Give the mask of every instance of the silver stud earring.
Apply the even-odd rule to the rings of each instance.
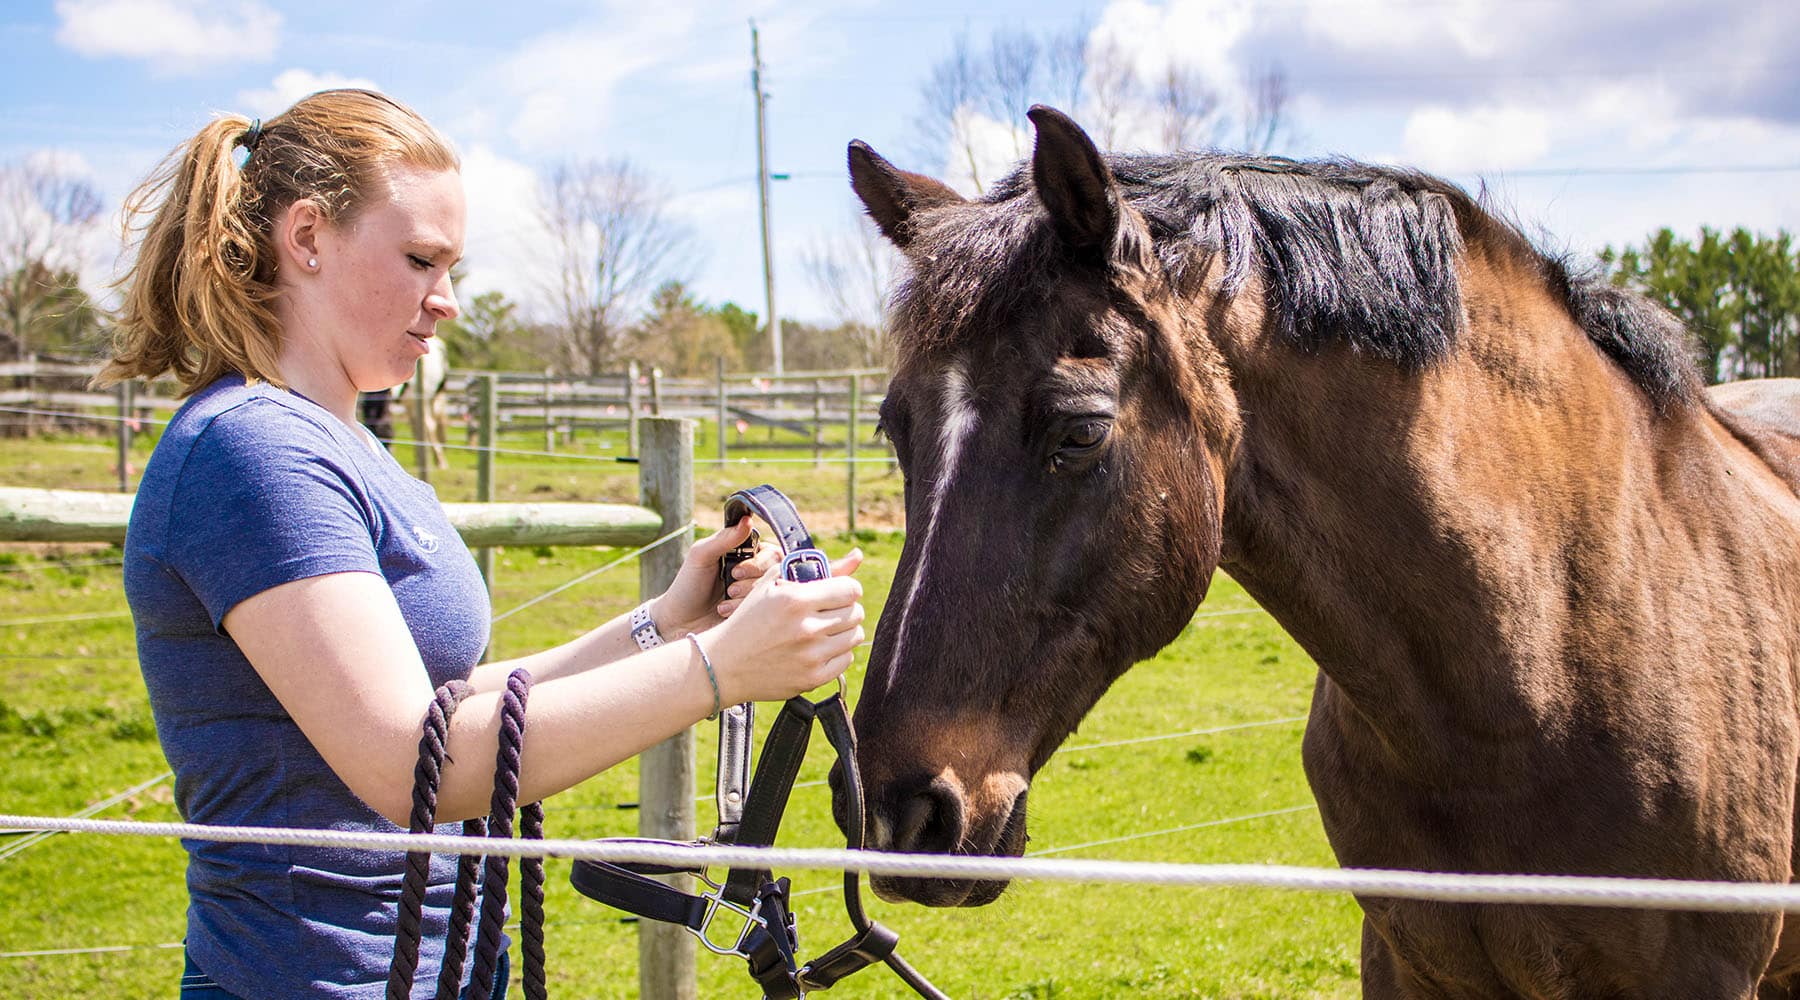
[[[307,262],[307,267],[310,269],[316,269],[318,266],[318,262],[316,258],[310,258]]]

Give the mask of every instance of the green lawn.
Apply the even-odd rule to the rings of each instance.
[[[952,996],[976,998],[1201,997],[1354,997],[1358,912],[1349,897],[1280,892],[1020,883],[987,909],[942,911],[872,902],[874,916],[902,933],[901,953]],[[69,815],[164,770],[134,660],[129,620],[118,617],[26,624],[47,616],[112,615],[124,609],[115,548],[0,546],[0,781],[0,811]],[[1060,754],[1039,774],[1032,791],[1033,852],[1131,837],[1054,856],[1197,862],[1333,863],[1312,809],[1241,818],[1311,804],[1299,764],[1300,723],[1287,723]],[[14,888],[0,916],[0,969],[22,997],[159,997],[173,994],[183,923],[182,851],[173,841],[59,835],[0,863]],[[1069,742],[1072,746],[1304,715],[1314,672],[1311,662],[1233,582],[1221,575],[1203,612],[1243,609],[1249,614],[1197,618],[1179,640],[1123,677]],[[563,998],[635,996],[635,929],[567,887],[567,864],[552,862],[548,911],[552,991]],[[496,626],[496,649],[505,656],[561,641],[635,603],[636,574],[629,563]],[[628,500],[635,496],[635,469],[609,462],[505,456],[501,464],[501,497]],[[704,517],[734,487],[768,480],[790,492],[817,525],[842,523],[843,466],[733,465],[699,468],[697,495]],[[110,487],[112,451],[91,439],[0,443],[0,485]],[[636,797],[634,767],[626,764],[548,803],[550,836],[596,837],[632,833],[636,814],[616,807]],[[500,555],[494,606],[507,609],[617,555],[610,550],[513,548]],[[833,875],[796,872],[803,951],[814,953],[847,934]],[[840,846],[824,786],[798,789],[781,840],[787,846]],[[833,553],[861,543],[871,556],[862,573],[871,614],[879,611],[900,550],[898,533],[864,531],[858,539],[824,533]],[[756,997],[738,962],[701,954],[701,997]],[[174,820],[167,783],[101,813],[102,817]],[[847,997],[911,996],[879,968],[860,974],[831,993]],[[866,465],[863,522],[879,521],[899,482]],[[474,484],[466,456],[437,483],[445,499],[468,499]],[[801,781],[823,779],[830,749],[819,739]],[[712,732],[701,728],[701,785],[711,788]],[[17,957],[16,952],[105,948],[120,950]],[[617,442],[589,441],[587,455],[616,454]]]

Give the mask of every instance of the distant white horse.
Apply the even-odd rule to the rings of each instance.
[[[420,359],[415,378],[392,388],[385,393],[366,393],[362,401],[362,420],[384,445],[392,443],[393,435],[391,408],[395,403],[406,406],[412,421],[412,440],[425,443],[431,451],[434,463],[439,468],[449,468],[446,452],[448,419],[445,389],[448,379],[447,357],[441,340],[434,338],[428,341],[430,352]],[[423,406],[413,387],[421,384],[424,389]]]
[[[415,379],[391,389],[395,399],[405,404],[411,417],[414,440],[425,443],[430,450],[436,468],[449,468],[446,452],[448,419],[446,396],[444,392],[448,379],[448,364],[446,350],[441,339],[433,337],[428,340],[429,352],[420,359]],[[423,386],[423,400],[412,390],[414,386]]]

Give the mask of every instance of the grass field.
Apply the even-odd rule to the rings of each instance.
[[[1206,997],[1346,997],[1355,995],[1358,916],[1348,897],[1244,890],[1202,890],[1019,883],[990,908],[948,911],[873,903],[874,916],[901,932],[901,952],[952,996],[973,998]],[[115,549],[99,546],[0,548],[0,811],[67,816],[165,770],[137,671]],[[1033,783],[1031,850],[1072,857],[1202,862],[1332,863],[1299,766],[1300,723],[1272,725],[1059,754]],[[11,889],[0,917],[0,971],[17,997],[161,997],[174,993],[183,929],[183,852],[173,841],[57,836],[0,862]],[[1206,606],[1178,641],[1125,675],[1070,741],[1070,746],[1303,716],[1314,672],[1311,662],[1233,582],[1221,575]],[[634,997],[635,929],[567,887],[567,864],[552,862],[548,908],[551,990],[558,997]],[[734,464],[699,467],[696,493],[702,516],[716,518],[716,500],[737,486],[772,481],[794,496],[834,553],[860,543],[870,555],[862,574],[871,615],[883,604],[902,540],[896,531],[833,534],[844,510],[842,466]],[[499,624],[494,641],[502,657],[562,641],[635,603],[636,574],[629,563]],[[636,489],[633,467],[567,457],[503,459],[500,498],[632,500]],[[116,488],[111,448],[92,438],[0,443],[0,485]],[[636,771],[626,764],[548,802],[550,836],[599,837],[633,832],[636,815],[617,806],[636,797]],[[609,550],[512,548],[500,554],[494,608],[507,609],[616,556]],[[803,952],[815,953],[847,933],[833,876],[797,873]],[[822,785],[798,790],[780,841],[787,846],[841,846]],[[701,997],[756,997],[738,962],[701,954]],[[899,481],[868,465],[863,474],[862,524],[892,524]],[[166,781],[100,814],[108,818],[176,820]],[[829,996],[909,997],[890,975],[876,968],[846,981]],[[468,499],[474,480],[466,453],[436,482],[444,499]],[[801,781],[822,780],[830,753],[820,739]],[[701,784],[710,789],[713,733],[700,730]],[[617,454],[617,442],[587,441],[586,455]],[[853,696],[864,665],[850,671]]]

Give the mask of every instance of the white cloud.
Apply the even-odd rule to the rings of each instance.
[[[471,112],[452,124],[455,132],[487,135],[497,128],[525,151],[569,153],[599,138],[610,117],[612,91],[625,79],[650,68],[675,63],[695,19],[692,11],[679,10],[651,16],[620,11],[618,19],[604,25],[578,26],[535,37],[472,82],[469,88]]]
[[[524,303],[542,301],[544,291],[551,287],[555,272],[546,249],[551,243],[537,211],[537,174],[527,165],[504,156],[480,143],[461,152],[462,170],[469,207],[468,227],[465,236],[466,279],[460,292],[466,300],[479,292],[501,290],[512,300]]]
[[[88,158],[78,151],[62,148],[44,148],[31,151],[20,159],[28,169],[60,177],[84,180],[91,183],[97,179],[97,173]]]
[[[145,60],[164,72],[189,72],[214,64],[265,60],[272,57],[278,45],[282,16],[256,0],[57,0],[55,8],[61,22],[56,36],[59,43],[83,55],[94,57],[114,56]]]
[[[331,72],[316,73],[305,69],[291,68],[277,75],[268,88],[241,91],[236,98],[249,114],[270,117],[280,113],[300,99],[323,90],[343,88],[381,89],[376,83],[366,78],[347,76]]]
[[[1524,167],[1537,162],[1551,149],[1551,119],[1543,112],[1533,108],[1502,106],[1461,109],[1429,105],[1410,114],[1403,131],[1401,160],[1410,165],[1441,172],[1456,172],[1476,168],[1493,170]]]
[[[1553,4],[1540,11],[1524,9],[1532,6],[1488,0],[1451,0],[1442,4],[1379,3],[1307,6],[1297,25],[1303,31],[1321,36],[1346,49],[1389,52],[1447,47],[1468,57],[1486,58],[1498,54],[1502,48],[1522,39],[1526,27],[1547,12],[1561,13]]]
[[[1242,86],[1242,75],[1234,50],[1258,19],[1256,6],[1248,0],[1174,0],[1160,5],[1142,0],[1113,0],[1102,13],[1090,38],[1090,53],[1094,45],[1115,44],[1133,55],[1138,73],[1146,80],[1156,79],[1175,66],[1198,74],[1209,84],[1226,95],[1236,95]]]

